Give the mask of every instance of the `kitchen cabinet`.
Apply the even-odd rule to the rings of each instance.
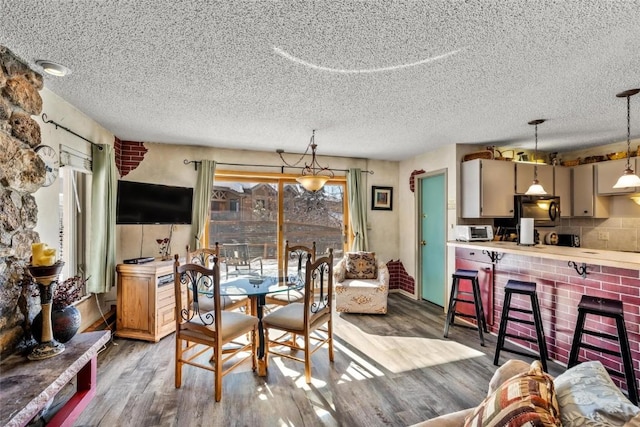
[[[553,195],[560,197],[560,217],[571,217],[573,211],[572,188],[572,168],[561,166],[554,166],[554,186]]]
[[[456,248],[456,269],[477,270],[480,290],[484,313],[486,322],[488,326],[494,325],[494,287],[493,264],[488,255],[482,253],[482,250],[461,248]],[[456,312],[475,316],[475,310],[473,304],[458,303],[456,307]],[[472,292],[471,283],[467,280],[460,280],[459,292]],[[472,295],[462,297],[472,300]]]
[[[606,195],[632,193],[640,191],[640,188],[636,187],[615,189],[613,187],[626,168],[626,159],[607,161],[596,163],[597,195]],[[632,169],[638,174],[638,163],[637,158],[631,158],[630,160]]]
[[[117,306],[116,335],[120,337],[137,339],[156,342],[165,336],[175,331],[175,302],[173,272],[173,261],[155,261],[143,264],[120,264],[116,266],[117,276]]]
[[[461,214],[463,218],[482,218],[513,217],[514,211],[515,167],[513,162],[496,160],[476,159],[461,163],[461,179],[462,209]]]
[[[572,187],[573,193],[573,217],[607,218],[609,215],[609,198],[596,195],[595,164],[585,164],[573,168],[573,183]]]
[[[530,163],[523,163],[517,162],[515,165],[516,194],[525,194],[533,182],[534,176],[534,164]],[[554,166],[548,165],[538,165],[537,172],[539,182],[548,194],[553,195],[557,195],[553,193],[554,189]]]

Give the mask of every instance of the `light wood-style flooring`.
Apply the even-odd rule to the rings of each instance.
[[[326,349],[320,349],[312,357],[312,385],[305,384],[303,365],[289,360],[271,359],[267,377],[258,377],[248,365],[224,377],[222,401],[217,403],[213,400],[213,378],[210,372],[188,366],[184,368],[182,389],[174,388],[174,337],[170,334],[157,344],[117,338],[99,355],[97,395],[76,422],[76,426],[334,426],[405,426],[453,411],[475,406],[485,397],[489,381],[495,370],[493,359],[496,336],[485,337],[486,347],[480,347],[476,330],[456,326],[451,328],[448,340],[442,337],[445,316],[441,307],[391,294],[388,315],[335,314],[334,319],[335,363],[329,364]],[[564,371],[563,367],[549,362],[550,374],[556,375]],[[521,357],[502,352],[501,363],[511,357]]]

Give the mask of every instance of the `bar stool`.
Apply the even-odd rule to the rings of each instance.
[[[624,373],[606,368],[610,374],[626,379],[629,400],[637,406],[639,401],[638,392],[631,352],[626,329],[624,318],[622,301],[583,295],[578,306],[578,317],[568,363],[569,368],[578,364],[579,348],[583,348],[619,357],[623,361]],[[587,314],[596,315],[615,319],[617,328],[617,336],[610,334],[589,330],[584,327]],[[619,343],[620,352],[582,342],[582,334],[594,336]]]
[[[509,280],[505,288],[505,295],[494,359],[494,365],[499,366],[499,361],[500,351],[502,350],[527,357],[535,357],[535,355],[515,349],[511,349],[505,348],[505,341],[506,337],[537,343],[539,351],[539,357],[544,370],[547,371],[547,364],[548,354],[540,309],[537,296],[535,283],[516,280]],[[506,332],[508,321],[535,326],[536,338],[511,334]],[[517,294],[529,296],[531,303],[531,310],[511,307],[511,298],[513,294]],[[510,311],[528,314],[532,316],[533,320],[528,320],[509,316]]]
[[[484,311],[482,303],[478,278],[478,270],[473,270],[457,269],[452,276],[452,286],[444,332],[444,337],[447,338],[450,325],[454,325],[455,316],[471,318],[476,320],[478,333],[480,338],[481,346],[484,346],[484,340],[483,331],[488,333]],[[457,303],[473,304],[475,315],[458,312],[456,310]],[[472,292],[459,291],[460,280],[468,280],[471,282]],[[459,298],[460,295],[471,295],[474,299]]]

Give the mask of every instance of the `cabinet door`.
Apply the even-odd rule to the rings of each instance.
[[[573,210],[573,204],[571,186],[571,168],[560,166],[554,166],[554,187],[553,192],[554,196],[560,197],[560,217],[571,217]]]
[[[533,182],[535,165],[530,163],[520,163],[515,163],[516,173],[516,194],[525,194],[528,189]],[[540,183],[548,194],[553,194],[554,188],[554,167],[550,165],[538,165],[537,174],[539,183]]]
[[[150,304],[150,300],[149,295],[154,295],[156,284],[154,276],[148,276],[126,275],[121,274],[118,282],[119,302],[117,312],[117,330],[125,330],[129,332],[140,333],[153,336],[155,332],[154,320],[155,316],[154,310],[155,310],[154,304]]]
[[[515,167],[513,162],[493,160],[481,160],[481,217],[513,217],[514,211],[515,171]]]
[[[573,217],[583,217],[606,218],[609,216],[609,197],[604,197],[596,196],[595,191],[595,169],[593,164],[580,165],[573,168],[573,202],[574,204]]]
[[[640,191],[637,187],[625,188],[613,188],[618,179],[623,173],[626,167],[627,159],[621,159],[619,160],[607,161],[598,163],[596,164],[597,180],[597,191],[598,195],[605,195],[629,193]],[[637,168],[634,168],[634,163],[636,159],[631,158],[631,166],[637,174]]]

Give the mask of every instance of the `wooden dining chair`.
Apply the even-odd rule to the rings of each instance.
[[[285,243],[284,264],[284,276],[286,280],[283,284],[283,286],[289,285],[291,276],[295,276],[295,279],[300,283],[304,283],[304,273],[303,268],[307,257],[310,256],[313,263],[316,257],[316,245],[315,240],[310,247],[302,245],[290,245],[287,239]],[[265,300],[267,304],[286,305],[292,302],[297,302],[301,301],[304,295],[303,290],[291,289],[287,289],[287,291],[276,292],[267,294]],[[293,273],[289,271],[289,266],[290,260],[297,268]]]
[[[214,372],[214,396],[216,402],[220,401],[222,392],[222,377],[244,362],[251,360],[253,369],[256,370],[256,340],[258,324],[258,318],[235,311],[225,311],[221,309],[220,298],[220,270],[217,257],[213,259],[213,268],[209,269],[197,264],[180,264],[178,255],[176,253],[174,264],[174,279],[176,307],[175,388],[181,388],[183,364],[186,364]],[[203,285],[212,290],[213,298],[213,310],[209,311],[202,310],[198,288]],[[204,355],[210,348],[214,353],[208,357]]]
[[[209,269],[213,268],[214,258],[220,259],[220,248],[217,241],[213,248],[200,248],[190,252],[190,245],[186,245],[186,262],[189,263],[201,265]],[[221,301],[223,310],[232,310],[240,308],[247,314],[251,313],[250,299],[245,296],[240,295],[238,296],[222,296]],[[213,310],[213,296],[210,290],[201,284],[200,290],[202,293],[200,297],[200,307],[202,311],[209,311]]]
[[[327,343],[330,363],[334,361],[332,330],[333,252],[330,248],[328,255],[311,262],[311,257],[307,256],[305,275],[305,290],[302,302],[291,303],[263,317],[263,326],[265,334],[265,361],[268,367],[269,355],[276,355],[304,363],[305,369],[305,379],[307,383],[311,383],[311,355]],[[300,350],[304,353],[303,359],[295,355]],[[286,352],[279,350],[283,347],[288,348]],[[300,340],[304,340],[303,345],[298,344]],[[272,334],[272,330],[278,331]]]

